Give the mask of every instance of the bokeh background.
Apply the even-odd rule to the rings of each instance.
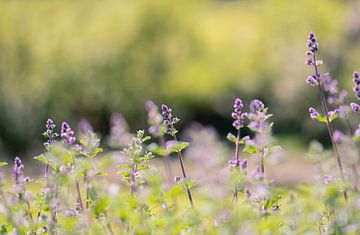
[[[121,1],[104,2],[92,1],[58,2],[30,1],[0,1],[0,159],[4,160],[19,155],[28,158],[42,148],[44,124],[48,117],[52,117],[58,125],[64,119],[74,126],[83,118],[87,119],[101,136],[109,134],[109,117],[114,112],[122,113],[128,122],[131,130],[146,129],[146,113],[143,103],[149,99],[171,105],[181,120],[182,129],[193,122],[212,125],[223,138],[231,128],[230,115],[233,99],[237,96],[248,102],[251,98],[260,98],[269,106],[274,116],[274,133],[281,144],[305,148],[311,139],[316,138],[327,144],[326,128],[310,120],[307,110],[309,106],[319,106],[318,91],[306,85],[304,80],[311,70],[304,65],[306,39],[310,30],[316,32],[320,45],[320,57],[325,61],[320,71],[329,73],[339,81],[340,87],[349,90],[350,99],[354,99],[351,89],[352,81],[351,74],[353,70],[360,69],[360,2],[347,0],[297,0],[189,1],[171,1],[167,0],[147,1]]]

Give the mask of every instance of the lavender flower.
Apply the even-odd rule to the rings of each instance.
[[[164,133],[161,127],[162,127],[163,118],[161,114],[159,112],[158,107],[153,101],[149,100],[145,103],[146,110],[148,111],[148,118],[149,128],[148,130],[151,135],[156,136],[162,136]]]
[[[334,133],[333,138],[334,136],[334,141],[338,143],[342,141],[342,140],[345,136],[344,133],[343,133],[339,130],[335,130]]]
[[[181,178],[179,176],[175,176],[173,181],[175,182],[173,183],[177,183],[180,182]]]
[[[356,103],[352,102],[350,105],[352,110],[355,112],[359,112],[360,110],[360,105]]]
[[[48,148],[48,146],[54,143],[56,138],[57,137],[59,136],[54,130],[56,126],[53,120],[49,118],[46,123],[46,131],[42,134],[47,140],[44,144],[45,147]]]
[[[94,132],[94,130],[90,122],[86,119],[81,119],[79,123],[78,124],[78,132],[82,134],[85,134],[89,132],[90,130],[90,132]]]
[[[320,115],[316,109],[312,107],[310,107],[309,110],[310,115],[311,119],[315,119]]]
[[[354,86],[353,89],[354,92],[356,97],[360,100],[360,87],[359,89],[360,83],[360,76],[359,72],[355,71],[354,71],[352,75],[353,77]]]
[[[313,76],[308,76],[305,81],[306,81],[307,84],[311,86],[315,86],[319,84],[317,80],[316,76],[312,75]]]
[[[232,113],[232,118],[234,119],[233,123],[233,127],[237,129],[238,131],[243,125],[243,119],[246,118],[247,114],[241,112],[243,107],[243,103],[241,99],[240,98],[236,98],[233,105],[234,109]]]
[[[67,122],[63,122],[61,128],[61,133],[60,135],[62,139],[64,144],[71,145],[75,143],[76,141],[76,139],[74,135],[74,131],[71,128]]]
[[[174,124],[175,124],[181,120],[176,117],[173,118],[172,115],[172,109],[167,106],[168,105],[163,104],[161,107],[162,111],[163,121],[163,123],[166,127],[166,132],[164,133],[171,135],[171,136],[175,136],[178,131],[175,129]]]
[[[245,170],[247,167],[247,159],[239,160],[238,160],[235,158],[234,158],[228,161],[228,163],[229,168],[231,168],[239,167],[243,170]]]
[[[331,183],[334,179],[334,176],[328,175],[324,175],[323,183],[327,185]]]
[[[16,157],[14,162],[13,171],[14,182],[15,186],[18,186],[22,184],[23,182],[23,178],[24,178],[23,174],[23,170],[24,166],[22,163],[21,159],[18,157]]]

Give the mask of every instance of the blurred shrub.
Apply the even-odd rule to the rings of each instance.
[[[258,97],[267,101],[280,121],[278,130],[291,128],[295,131],[303,130],[303,118],[306,113],[307,102],[317,94],[308,94],[303,81],[307,72],[303,64],[304,39],[310,30],[316,31],[320,41],[326,38],[326,43],[321,44],[325,65],[324,72],[329,70],[347,79],[350,88],[350,71],[359,64],[360,58],[356,56],[360,50],[360,45],[350,44],[358,37],[359,25],[356,13],[347,1],[326,0],[314,1],[183,1],[176,3],[164,0],[160,1],[115,1],[106,3],[93,1],[64,2],[20,1],[0,1],[0,128],[0,149],[16,153],[26,150],[32,140],[40,137],[43,122],[49,115],[56,120],[64,119],[74,121],[86,116],[102,132],[108,131],[106,122],[110,113],[116,111],[124,113],[133,128],[144,127],[145,123],[144,101],[148,99],[173,103],[186,119],[195,119],[204,114],[209,120],[213,116],[227,117],[234,94],[247,99]]]

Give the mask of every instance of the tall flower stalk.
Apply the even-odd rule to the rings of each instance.
[[[59,136],[54,130],[56,126],[53,120],[49,118],[46,123],[46,130],[43,134],[43,136],[47,139],[44,145],[47,151],[49,151],[51,145],[55,143],[55,139]],[[50,168],[49,164],[46,164],[45,173],[44,172],[44,177],[46,180],[49,174],[49,168]]]
[[[158,106],[153,102],[154,101],[148,100],[145,105],[146,109],[148,113],[148,120],[149,128],[148,130],[151,135],[158,138],[162,149],[166,149],[164,134],[165,136],[165,130],[166,130],[163,124],[163,119],[162,115],[159,111],[159,110]],[[168,179],[169,183],[173,180],[173,176],[170,159],[169,153],[166,151],[159,151],[161,152],[157,153],[163,157],[164,166]]]
[[[324,86],[322,76],[319,72],[318,66],[322,64],[322,60],[317,60],[316,55],[318,51],[319,46],[315,34],[310,31],[306,45],[309,50],[306,53],[307,57],[304,64],[314,67],[314,75],[310,76],[305,81],[310,85],[318,86],[322,108],[324,113],[325,121],[335,154],[337,163],[343,183],[345,180],[343,169],[343,166],[337,144],[334,138],[334,129],[332,123],[332,119],[336,118],[336,113],[332,112],[329,112],[329,110],[326,99],[324,90]],[[345,200],[347,200],[347,194],[346,190],[343,191]],[[310,114],[314,113],[309,109]],[[317,115],[316,117],[321,117],[321,115]]]
[[[171,135],[176,144],[178,141],[176,135],[178,131],[174,126],[174,124],[175,124],[181,120],[176,117],[173,118],[172,113],[172,109],[167,106],[167,105],[164,104],[161,106],[163,119],[163,123],[166,127],[166,129],[165,133]],[[185,186],[187,193],[189,201],[192,207],[194,207],[194,205],[192,195],[188,183],[186,182],[187,176],[184,164],[183,157],[181,152],[181,148],[177,149],[176,150],[176,151],[179,161],[184,180],[185,180]]]
[[[241,160],[239,159],[240,151],[240,146],[241,142],[240,137],[240,130],[243,126],[243,120],[247,117],[247,113],[242,113],[243,105],[243,101],[239,98],[234,99],[233,111],[231,115],[234,120],[232,125],[237,131],[237,132],[236,136],[230,133],[228,134],[227,138],[231,141],[235,143],[235,151],[234,155],[231,160],[227,161],[230,169],[235,171],[235,184],[234,188],[233,201],[237,201],[238,193],[239,189],[238,184],[238,179],[239,171],[240,169],[245,170],[247,166],[247,159]]]

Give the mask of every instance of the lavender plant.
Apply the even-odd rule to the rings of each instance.
[[[189,201],[192,207],[194,207],[194,205],[192,195],[190,189],[189,182],[187,181],[187,177],[185,168],[183,158],[181,151],[186,148],[189,144],[190,143],[183,142],[179,142],[177,139],[176,135],[179,131],[173,126],[181,120],[176,117],[172,117],[172,109],[167,106],[167,105],[164,104],[161,106],[163,119],[163,123],[166,127],[166,129],[165,133],[173,137],[173,141],[169,141],[166,143],[166,147],[170,153],[172,152],[176,152],[178,157],[179,162],[183,176],[184,180],[184,184],[187,192]]]
[[[151,138],[148,136],[144,136],[144,130],[138,130],[137,134],[129,144],[127,148],[123,149],[123,153],[127,158],[125,162],[119,166],[122,169],[118,173],[122,175],[124,181],[130,186],[130,192],[132,196],[137,190],[138,186],[145,183],[145,179],[141,176],[143,171],[149,168],[146,164],[149,160],[153,158],[154,156],[152,152],[148,152],[143,150],[143,143]]]
[[[163,157],[165,170],[169,181],[170,183],[173,179],[173,175],[171,167],[170,159],[168,151],[166,151],[165,140],[165,136],[164,138],[166,128],[163,123],[163,117],[159,110],[158,106],[152,101],[148,100],[145,105],[148,113],[148,122],[149,128],[148,130],[151,135],[156,138],[159,138],[160,146],[154,143],[148,147],[153,152]]]
[[[324,114],[320,115],[318,111],[314,107],[309,108],[310,115],[312,119],[316,119],[320,122],[325,122],[327,126],[328,131],[336,158],[339,171],[343,182],[345,182],[345,178],[341,156],[339,152],[337,144],[334,138],[334,129],[332,123],[332,121],[338,117],[339,111],[338,109],[331,111],[329,110],[325,95],[325,90],[329,91],[331,95],[338,91],[333,87],[336,82],[331,81],[329,75],[327,74],[320,75],[318,67],[322,64],[322,60],[317,60],[316,56],[319,49],[319,45],[316,37],[314,33],[310,31],[306,45],[309,50],[305,52],[308,57],[305,59],[305,64],[313,67],[314,71],[314,74],[308,77],[306,80],[307,83],[312,86],[317,86],[319,91],[322,108]],[[344,198],[347,199],[347,193],[344,188]]]
[[[358,178],[360,126],[353,131],[351,124],[352,112],[359,113],[360,107],[357,102],[348,102],[347,92],[338,90],[338,83],[327,74],[319,74],[318,67],[322,62],[316,60],[318,46],[315,35],[310,33],[306,63],[314,68],[314,74],[306,79],[308,84],[318,86],[323,110],[318,112],[313,106],[309,108],[311,118],[327,124],[335,153],[341,154],[334,159],[332,152],[313,141],[306,156],[316,170],[314,180],[290,186],[271,180],[269,160],[280,147],[273,144],[271,115],[263,102],[257,99],[251,101],[247,113],[240,98],[234,99],[232,117],[235,134],[228,133],[228,139],[236,146],[227,165],[231,173],[231,194],[226,187],[228,169],[224,168],[224,158],[230,151],[224,143],[219,143],[215,129],[189,125],[192,148],[186,153],[203,185],[197,192],[197,203],[194,209],[191,191],[194,181],[187,179],[182,152],[190,143],[178,141],[176,125],[179,121],[168,106],[162,104],[161,115],[155,103],[147,102],[149,132],[160,144],[146,144],[149,139],[141,129],[136,135],[128,134],[128,127],[121,115],[114,114],[111,126],[110,149],[104,153],[100,146],[101,142],[88,122],[82,121],[76,134],[67,122],[63,122],[58,136],[55,123],[50,119],[46,122],[45,139],[45,152],[33,158],[45,165],[45,174],[28,178],[22,159],[16,157],[13,165],[7,169],[5,162],[0,162],[0,234],[157,234],[348,234],[360,234],[360,199]],[[183,177],[175,176],[173,185],[164,184],[163,179],[156,169],[157,161],[152,153],[153,148],[156,154],[167,157],[176,152]],[[352,187],[345,186],[343,178],[334,174],[334,166],[338,166],[341,159],[345,180],[352,179]],[[354,71],[353,76],[355,97],[360,100],[360,74]],[[118,164],[124,184],[112,175]],[[191,208],[184,206],[187,201],[180,199],[185,187]],[[337,118],[344,121],[333,130],[332,122]],[[129,142],[120,155],[117,149],[125,144],[126,138]],[[241,136],[243,130],[250,131],[248,136]],[[171,135],[171,140],[165,141],[165,134]],[[345,190],[347,202],[341,198]],[[302,171],[299,165],[293,170]]]
[[[239,98],[234,99],[234,103],[233,107],[234,109],[231,115],[234,120],[232,125],[237,131],[237,132],[236,136],[231,133],[228,133],[227,137],[231,142],[235,143],[235,152],[231,160],[228,161],[229,168],[234,172],[232,173],[234,173],[232,177],[235,181],[235,185],[233,197],[233,201],[237,201],[238,193],[241,189],[241,187],[239,183],[240,180],[241,182],[242,175],[247,167],[247,159],[240,160],[239,158],[240,150],[240,144],[243,144],[244,142],[241,138],[240,133],[241,135],[240,130],[243,126],[244,120],[247,116],[247,113],[242,113],[243,105],[243,101]]]

